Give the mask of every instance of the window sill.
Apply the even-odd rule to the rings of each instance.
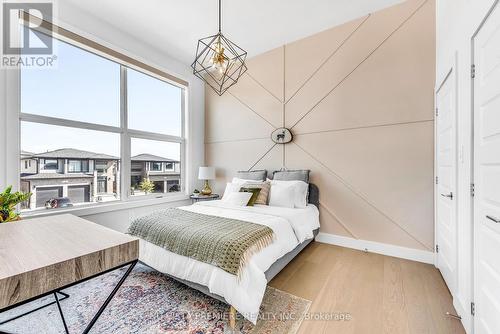
[[[129,209],[163,204],[168,203],[180,202],[189,200],[189,196],[185,194],[177,194],[175,195],[170,195],[159,198],[154,198],[150,197],[142,199],[134,199],[127,201],[118,201],[111,203],[106,203],[92,204],[83,206],[48,210],[44,210],[21,213],[21,217],[27,219],[37,217],[41,217],[62,214],[72,214],[78,216],[83,216]]]

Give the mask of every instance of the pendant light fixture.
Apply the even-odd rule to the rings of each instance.
[[[224,36],[221,31],[221,0],[219,0],[219,29],[217,34],[200,39],[197,46],[196,57],[191,66],[195,75],[206,82],[220,97],[228,88],[237,83],[238,80],[247,69],[245,62],[247,52],[242,49]]]

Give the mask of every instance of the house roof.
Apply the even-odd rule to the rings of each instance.
[[[154,155],[145,153],[146,154],[141,154],[131,157],[131,160],[134,161],[140,161],[159,162],[179,162],[179,161]]]
[[[26,158],[33,157],[34,155],[34,153],[22,150],[21,149],[20,156],[21,154],[21,158]]]
[[[39,158],[65,158],[86,159],[91,159],[114,160],[119,160],[119,158],[117,157],[105,154],[99,153],[70,148],[65,148],[52,151],[36,154],[33,155]]]
[[[21,180],[28,180],[49,179],[59,179],[78,178],[93,178],[93,175],[81,173],[69,173],[65,174],[55,173],[37,173],[39,174],[34,174],[23,176],[22,175]]]

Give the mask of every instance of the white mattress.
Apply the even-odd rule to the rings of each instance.
[[[239,280],[233,275],[215,266],[190,258],[176,254],[141,239],[140,244],[140,260],[159,271],[179,278],[207,286],[210,292],[222,296],[246,318],[255,324],[257,319],[259,310],[267,284],[265,272],[274,262],[293,249],[300,243],[313,237],[313,230],[319,228],[319,210],[313,205],[309,205],[304,209],[294,209],[259,205],[252,207],[241,207],[231,206],[220,201],[210,201],[208,202],[199,202],[190,206],[180,207],[180,209],[205,214],[242,220],[268,226],[272,229],[275,235],[275,239],[273,243],[254,255],[244,269]]]

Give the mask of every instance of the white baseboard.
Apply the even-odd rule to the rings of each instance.
[[[411,260],[430,264],[434,264],[434,254],[433,252],[409,248],[399,246],[376,242],[345,237],[327,233],[321,232],[316,236],[315,240],[319,242],[365,251]]]

